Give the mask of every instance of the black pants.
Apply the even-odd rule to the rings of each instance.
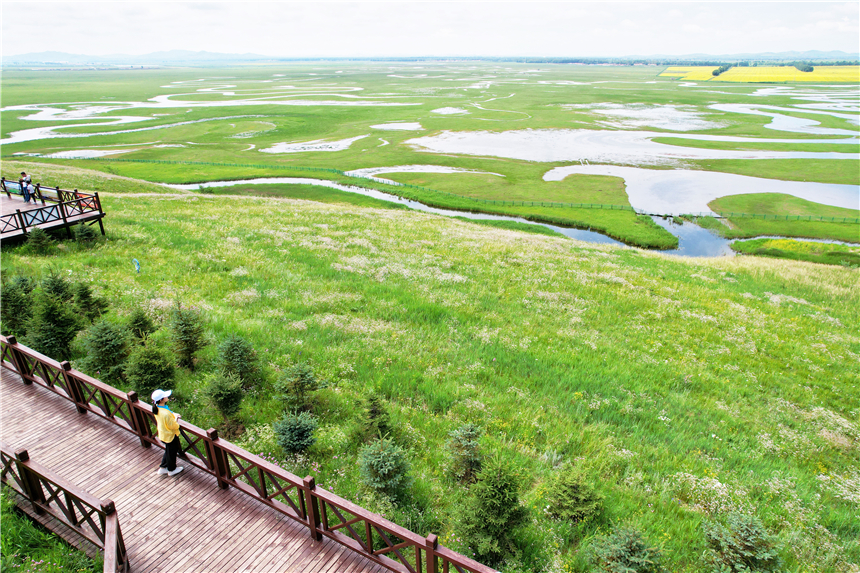
[[[180,441],[179,436],[175,436],[173,440],[165,444],[165,451],[160,466],[162,468],[166,468],[170,471],[174,471],[176,468],[176,461],[177,455],[180,449]]]

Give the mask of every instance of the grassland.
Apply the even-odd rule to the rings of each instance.
[[[726,215],[729,225],[722,224],[711,218],[699,218],[699,224],[715,230],[720,234],[728,238],[747,238],[762,235],[782,235],[792,237],[821,238],[856,243],[860,242],[860,228],[857,223],[835,222],[845,218],[855,219],[860,217],[860,210],[846,209],[818,204],[794,197],[787,197],[774,194],[751,194],[725,197],[712,201],[709,205],[714,212]],[[731,213],[754,213],[773,216],[808,216],[834,219],[834,221],[808,220],[785,221],[737,216],[732,216]]]
[[[463,64],[311,63],[205,70],[145,70],[60,72],[15,70],[4,73],[2,135],[46,125],[93,123],[100,125],[65,127],[56,133],[87,137],[40,138],[1,146],[6,165],[12,165],[13,153],[42,154],[30,161],[95,169],[112,174],[159,183],[188,183],[284,174],[283,167],[296,166],[347,170],[390,165],[427,164],[499,173],[503,178],[456,175],[427,176],[428,187],[460,195],[496,200],[512,197],[541,202],[563,194],[572,203],[613,201],[625,204],[622,180],[596,187],[586,178],[566,186],[542,182],[542,174],[564,163],[539,163],[501,158],[420,152],[405,142],[417,136],[453,131],[502,131],[522,129],[622,129],[671,131],[675,126],[664,118],[694,117],[706,121],[693,131],[700,134],[772,138],[780,135],[765,127],[771,118],[748,114],[715,112],[711,104],[746,102],[761,88],[739,84],[715,94],[660,77],[661,67],[489,64],[473,66]],[[857,184],[858,160],[680,160],[678,166],[775,178]],[[668,239],[662,230],[643,226],[631,235],[637,220],[593,211],[546,213],[538,209],[519,209],[515,215],[601,229],[622,240],[646,246],[665,246]],[[32,109],[12,109],[22,104],[48,104],[57,109],[70,110],[94,104],[114,108],[96,118],[144,118],[120,125],[101,125],[106,119],[34,121]],[[658,140],[688,148],[850,152],[857,147],[806,143],[776,144],[685,141],[666,137]],[[54,159],[44,156],[78,149],[125,151],[111,157],[207,163],[211,165],[162,165]],[[279,143],[318,140],[333,141],[364,136],[344,150],[273,154],[260,152]],[[826,127],[857,130],[846,118],[814,115],[798,108],[789,115],[813,119]],[[789,109],[798,103],[787,92],[756,96],[754,102]],[[372,127],[391,122],[420,122],[423,131],[388,131]],[[822,137],[791,132],[782,136],[800,140]],[[460,115],[445,115],[437,110],[460,109]],[[598,188],[611,197],[595,197]],[[173,93],[168,101],[152,99]],[[608,100],[614,108],[604,114]]]
[[[791,181],[809,181],[838,184],[857,185],[860,168],[860,162],[849,160],[817,159],[791,159],[745,160],[698,160],[690,161],[691,166],[710,171],[715,171],[755,177],[763,177]]]
[[[746,241],[736,241],[731,244],[731,248],[739,253],[786,259],[806,261],[825,264],[860,267],[860,247],[824,243],[795,241],[788,239],[771,239],[763,238]]]
[[[246,431],[238,441],[299,473],[315,474],[319,483],[421,533],[437,532],[446,546],[466,551],[454,514],[466,491],[448,475],[447,433],[469,421],[483,427],[482,452],[499,455],[520,470],[530,523],[517,535],[523,551],[503,566],[504,571],[588,571],[583,553],[600,534],[629,523],[663,548],[668,570],[693,573],[704,570],[702,524],[734,510],[756,513],[779,539],[786,572],[851,571],[860,560],[857,483],[860,434],[856,367],[860,346],[856,331],[860,300],[856,270],[794,261],[752,258],[687,260],[490,227],[420,213],[276,197],[109,192],[125,182],[104,177],[102,198],[108,213],[108,238],[92,250],[65,243],[43,257],[4,243],[0,268],[4,279],[19,273],[41,278],[52,269],[92,285],[113,304],[109,320],[121,320],[140,304],[161,324],[177,299],[204,311],[210,344],[201,354],[197,373],[183,372],[177,385],[177,411],[202,428],[222,423],[199,392],[203,379],[214,370],[215,344],[232,332],[248,338],[257,350],[269,381],[245,397],[240,417]],[[391,413],[395,440],[409,450],[416,484],[410,501],[394,507],[362,488],[355,459],[362,424],[359,404],[371,393],[382,394]],[[306,360],[330,386],[320,392],[314,409],[320,420],[317,442],[305,457],[288,458],[278,449],[267,426],[285,410],[270,387],[280,371]],[[543,512],[546,481],[566,460],[581,467],[607,497],[602,517],[578,529],[551,519]],[[153,334],[153,343],[167,344],[165,330]],[[134,257],[142,263],[139,275],[130,262]]]
[[[713,76],[712,71],[718,68],[714,66],[674,66],[666,69],[661,76],[690,81],[735,82],[748,83],[775,83],[798,82],[843,83],[860,83],[860,66],[815,66],[813,72],[803,72],[792,66],[775,66],[733,67],[717,76]]]
[[[0,494],[0,512],[3,520],[0,532],[0,567],[4,571],[12,571],[48,573],[88,572],[99,573],[103,571],[102,559],[95,560],[88,558],[84,553],[69,546],[50,532],[33,522],[15,507],[14,494],[4,485]]]

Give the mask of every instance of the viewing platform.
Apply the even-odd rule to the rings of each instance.
[[[98,193],[93,194],[83,193],[76,190],[64,190],[57,187],[49,187],[36,184],[34,193],[30,199],[30,203],[25,203],[19,184],[0,176],[0,233],[0,240],[26,237],[33,228],[38,227],[46,230],[59,229],[66,229],[68,236],[72,236],[71,226],[78,224],[98,224],[103,236],[105,232],[102,220],[105,216]]]

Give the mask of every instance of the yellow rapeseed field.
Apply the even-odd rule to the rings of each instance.
[[[680,79],[698,81],[707,81],[714,77],[711,72],[718,67],[716,66],[700,66],[680,67],[676,66],[667,68],[660,76],[674,76]]]
[[[802,72],[791,66],[781,67],[738,67],[732,68],[718,76],[712,81],[741,82],[850,82],[855,83],[860,82],[860,66],[815,66],[813,72]]]
[[[699,81],[741,82],[750,83],[783,82],[860,83],[860,66],[815,66],[813,72],[802,72],[792,66],[734,67],[718,76],[711,75],[716,66],[694,66],[684,67],[676,66],[667,68],[660,76],[686,80]]]

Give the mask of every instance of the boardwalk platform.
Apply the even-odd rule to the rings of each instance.
[[[306,528],[234,488],[218,489],[216,478],[185,463],[185,471],[175,477],[156,475],[163,450],[143,447],[134,435],[91,413],[79,415],[74,404],[35,384],[25,385],[17,373],[0,366],[0,440],[16,448],[26,448],[31,458],[96,496],[115,502],[133,572],[299,572],[318,573],[381,572],[387,569],[327,538],[317,541],[311,539]]]
[[[64,228],[71,237],[71,227],[81,223],[98,224],[104,236],[104,228],[102,220],[105,216],[98,195],[47,187],[39,186],[36,197],[32,198],[30,203],[25,203],[15,184],[4,179],[0,185],[0,240],[5,240],[26,237],[32,228],[37,227],[47,230]]]

